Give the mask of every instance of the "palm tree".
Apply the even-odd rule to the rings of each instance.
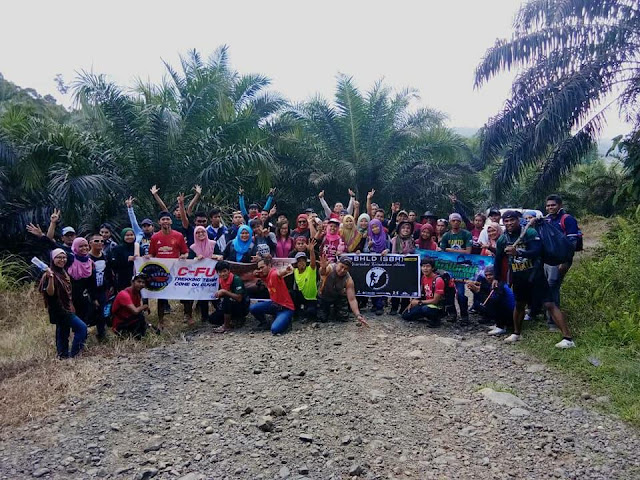
[[[494,181],[495,193],[500,196],[531,165],[537,170],[534,188],[546,188],[557,185],[562,175],[575,166],[592,147],[603,125],[604,114],[608,106],[616,104],[637,127],[640,123],[637,99],[640,92],[640,58],[638,44],[640,33],[640,8],[637,0],[529,0],[520,10],[515,20],[513,37],[497,41],[486,53],[475,74],[475,85],[479,87],[502,70],[521,69],[513,84],[510,98],[501,112],[489,120],[483,130],[482,157],[486,160],[503,159]]]
[[[456,171],[471,158],[470,152],[463,140],[443,126],[445,114],[425,107],[411,112],[410,105],[417,96],[417,91],[409,89],[394,93],[381,82],[377,82],[370,91],[363,95],[355,85],[351,77],[339,74],[333,103],[319,96],[290,110],[287,114],[301,125],[289,139],[298,146],[298,154],[307,164],[302,173],[317,190],[326,189],[329,194],[343,197],[348,188],[353,188],[361,198],[372,188],[380,191],[383,200],[415,200],[418,194],[421,201],[430,196],[443,193],[443,178]]]

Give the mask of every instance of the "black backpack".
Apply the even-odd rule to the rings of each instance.
[[[432,287],[432,292],[435,292],[435,285],[437,277],[442,278],[445,286],[444,291],[444,297],[442,301],[441,306],[445,315],[450,314],[455,314],[456,312],[455,306],[456,290],[455,286],[453,284],[452,279],[450,275],[447,271],[439,270],[436,272],[437,276],[433,278]]]
[[[573,243],[569,240],[562,231],[550,222],[543,220],[538,220],[535,226],[542,244],[542,260],[545,264],[555,266],[566,263],[572,260],[575,250]]]

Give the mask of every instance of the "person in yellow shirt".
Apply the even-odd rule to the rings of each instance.
[[[308,246],[310,262],[311,263],[307,264],[307,254],[304,252],[298,252],[294,257],[296,262],[294,272],[295,282],[295,286],[293,298],[297,316],[303,311],[306,318],[315,318],[317,313],[317,274],[315,250],[316,243],[316,239],[312,238]]]

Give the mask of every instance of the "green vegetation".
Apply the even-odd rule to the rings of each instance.
[[[535,330],[525,332],[523,348],[553,365],[588,382],[596,394],[609,397],[610,403],[604,403],[605,407],[636,425],[640,425],[640,296],[637,284],[640,274],[640,231],[637,227],[640,217],[640,208],[630,218],[617,218],[617,224],[603,239],[602,246],[591,256],[579,259],[569,273],[563,285],[562,294],[563,308],[568,315],[571,327],[577,342],[577,348],[565,351],[555,349],[546,328],[540,327]]]

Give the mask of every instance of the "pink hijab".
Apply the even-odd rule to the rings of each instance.
[[[93,262],[88,255],[82,256],[79,252],[79,247],[84,244],[88,244],[87,240],[82,237],[77,237],[73,242],[72,247],[72,251],[74,255],[74,260],[70,267],[66,270],[73,280],[78,280],[90,277],[93,270]]]
[[[204,231],[206,235],[206,230],[203,226],[197,226],[194,230],[194,243],[190,247],[191,250],[197,254],[195,255],[201,256],[205,258],[211,258],[214,253],[215,241],[211,240],[206,236],[205,239],[201,240],[198,239],[196,234],[200,231]]]

